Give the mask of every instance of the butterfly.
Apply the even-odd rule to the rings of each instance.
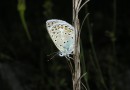
[[[58,54],[60,55],[58,56],[62,56],[69,57],[70,54],[74,54],[75,42],[75,31],[74,27],[65,21],[56,19],[50,19],[52,20],[47,20],[46,23],[47,30],[51,38],[55,45],[59,50]]]

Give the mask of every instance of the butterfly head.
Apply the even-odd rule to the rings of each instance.
[[[67,54],[63,52],[59,52],[59,56],[62,57],[67,55]]]
[[[61,53],[59,53],[59,56],[61,57],[65,56]]]
[[[74,54],[73,51],[61,51],[63,52],[59,51],[58,53],[60,57],[66,56],[70,56],[68,55],[72,54],[70,55]]]

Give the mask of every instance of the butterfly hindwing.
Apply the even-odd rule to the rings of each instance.
[[[62,53],[65,55],[72,54],[70,53],[74,51],[75,36],[75,31],[73,27],[74,26],[72,26],[68,23],[64,21],[60,20],[54,20],[56,19],[49,21],[47,21],[47,25],[51,25],[49,26],[47,26],[48,32],[52,40],[56,46],[60,51]]]

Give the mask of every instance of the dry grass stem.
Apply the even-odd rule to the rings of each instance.
[[[81,81],[81,73],[80,58],[80,29],[81,31],[80,26],[79,17],[78,19],[79,12],[84,5],[89,1],[87,0],[88,1],[84,1],[86,2],[81,5],[82,1],[83,0],[73,0],[73,25],[76,31],[75,36],[75,47],[74,62],[74,72],[72,77],[73,81],[73,90],[81,90],[81,85],[80,87]]]

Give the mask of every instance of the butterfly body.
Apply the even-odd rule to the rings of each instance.
[[[48,20],[46,23],[46,26],[49,34],[52,40],[56,46],[59,50],[59,56],[69,56],[69,55],[74,53],[75,37],[75,30],[73,26],[66,22],[61,20],[53,19],[52,20]]]

